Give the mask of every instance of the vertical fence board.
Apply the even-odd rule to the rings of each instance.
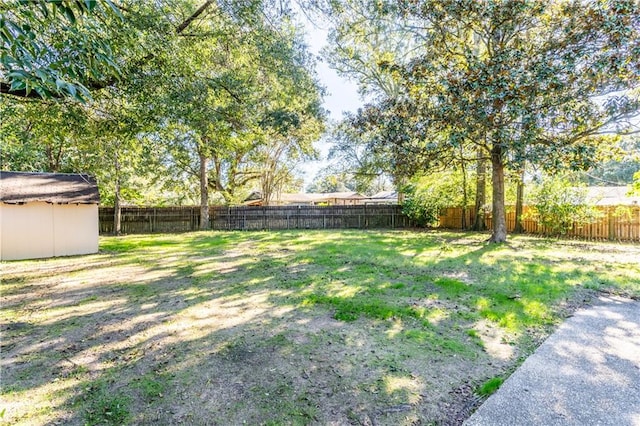
[[[402,207],[397,205],[348,205],[346,206],[279,206],[257,207],[210,207],[210,228],[216,230],[348,229],[362,229],[407,228],[413,226],[411,220],[402,213]],[[122,207],[122,233],[133,234],[159,232],[182,232],[198,230],[200,226],[199,207]],[[593,223],[575,224],[566,236],[570,237],[603,240],[640,242],[640,206],[624,206],[620,207],[601,207],[602,217]],[[475,221],[475,213],[471,207],[464,212],[462,208],[447,208],[441,212],[439,228],[462,229],[463,213],[468,227]],[[114,229],[113,219],[115,210],[111,207],[99,207],[99,230],[101,234],[112,234]],[[527,215],[528,209],[525,205],[523,225],[526,234],[544,234],[548,231]],[[512,232],[515,226],[515,209],[507,208],[507,231]],[[485,216],[486,229],[492,229],[492,221],[490,214]]]
[[[276,206],[254,207],[210,207],[210,227],[215,230],[320,229],[381,228],[405,228],[410,226],[411,222],[402,212],[401,206],[395,205],[373,206],[353,205],[343,206]],[[157,207],[153,208],[137,207],[124,207],[122,211],[122,233],[127,234],[162,232],[184,232],[198,230],[200,219],[198,207]],[[99,210],[100,234],[113,234],[113,224],[114,208],[102,206]]]
[[[640,206],[605,206],[597,208],[601,213],[601,217],[593,222],[582,224],[574,223],[572,229],[564,236],[568,237],[599,240],[605,240],[635,242],[640,242]],[[441,213],[439,220],[439,228],[461,229],[462,208],[445,208]],[[526,233],[544,235],[549,232],[535,220],[527,216],[528,207],[526,205],[523,210],[523,226]],[[507,208],[506,220],[508,232],[513,232],[515,225],[515,208]],[[489,213],[485,218],[486,229],[492,229],[492,220]],[[471,224],[476,215],[472,212],[467,223]]]

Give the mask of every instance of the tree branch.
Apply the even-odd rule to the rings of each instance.
[[[189,17],[179,25],[176,29],[176,34],[180,34],[196,19],[209,7],[213,4],[213,0],[208,0]]]
[[[0,93],[4,94],[8,94],[14,96],[22,98],[43,99],[39,93],[34,90],[27,92],[26,89],[11,90],[11,84],[1,81],[0,82]]]
[[[6,94],[22,98],[44,99],[41,94],[34,90],[28,92],[24,89],[16,90],[11,90],[11,84],[4,81],[0,81],[0,94]],[[208,0],[190,16],[179,25],[177,26],[175,31],[178,36],[196,19],[208,8],[213,4],[214,0]],[[108,80],[104,81],[89,82],[86,86],[88,89],[95,90],[100,90],[116,83],[117,78],[113,77]],[[155,57],[155,54],[151,53],[135,63],[137,68]],[[64,98],[64,94],[56,93],[49,95],[56,99]],[[121,6],[116,6],[121,9],[124,10]]]

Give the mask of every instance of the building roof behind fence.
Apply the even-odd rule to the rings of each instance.
[[[630,195],[630,189],[626,186],[618,186],[616,187],[609,186],[605,187],[586,187],[586,199],[589,204],[604,206],[627,205],[640,205],[640,196],[636,195]]]
[[[35,202],[39,201],[56,204],[98,204],[100,200],[97,184],[95,178],[82,174],[44,173],[18,172],[8,172],[0,171],[0,202],[12,204]]]

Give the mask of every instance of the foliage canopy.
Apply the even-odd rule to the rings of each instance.
[[[401,88],[400,95],[386,96],[361,110],[353,125],[372,135],[369,142],[373,152],[384,152],[393,168],[401,174],[410,175],[449,163],[462,148],[480,148],[484,156],[491,161],[493,193],[493,242],[501,242],[506,240],[504,175],[510,170],[519,170],[526,161],[548,170],[585,168],[592,164],[597,147],[605,134],[631,132],[631,125],[640,108],[640,5],[635,1],[617,0],[607,2],[491,0],[475,2],[422,0],[401,2],[400,10],[390,7],[387,11],[411,18],[418,53],[410,62],[380,61],[378,67],[396,80]]]

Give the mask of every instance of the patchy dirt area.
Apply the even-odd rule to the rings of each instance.
[[[313,239],[304,233],[284,235],[223,233],[136,237],[103,241],[104,250],[99,255],[2,264],[2,405],[3,421],[9,424],[38,425],[49,424],[355,424],[365,425],[460,424],[482,400],[473,391],[486,380],[508,373],[551,329],[551,322],[538,325],[521,320],[527,327],[520,329],[500,325],[501,318],[483,314],[481,303],[490,296],[472,293],[485,276],[464,264],[407,263],[406,244],[420,245],[426,258],[438,259],[439,242],[424,243],[399,234],[400,247],[377,253],[357,254],[378,240],[357,240],[355,233],[338,236],[318,233]],[[582,289],[561,297],[554,307],[566,314],[589,299],[594,290]],[[527,289],[516,289],[513,298],[525,298]],[[386,257],[402,263],[381,264]],[[397,238],[380,232],[375,238]],[[464,243],[472,251],[478,242]]]

